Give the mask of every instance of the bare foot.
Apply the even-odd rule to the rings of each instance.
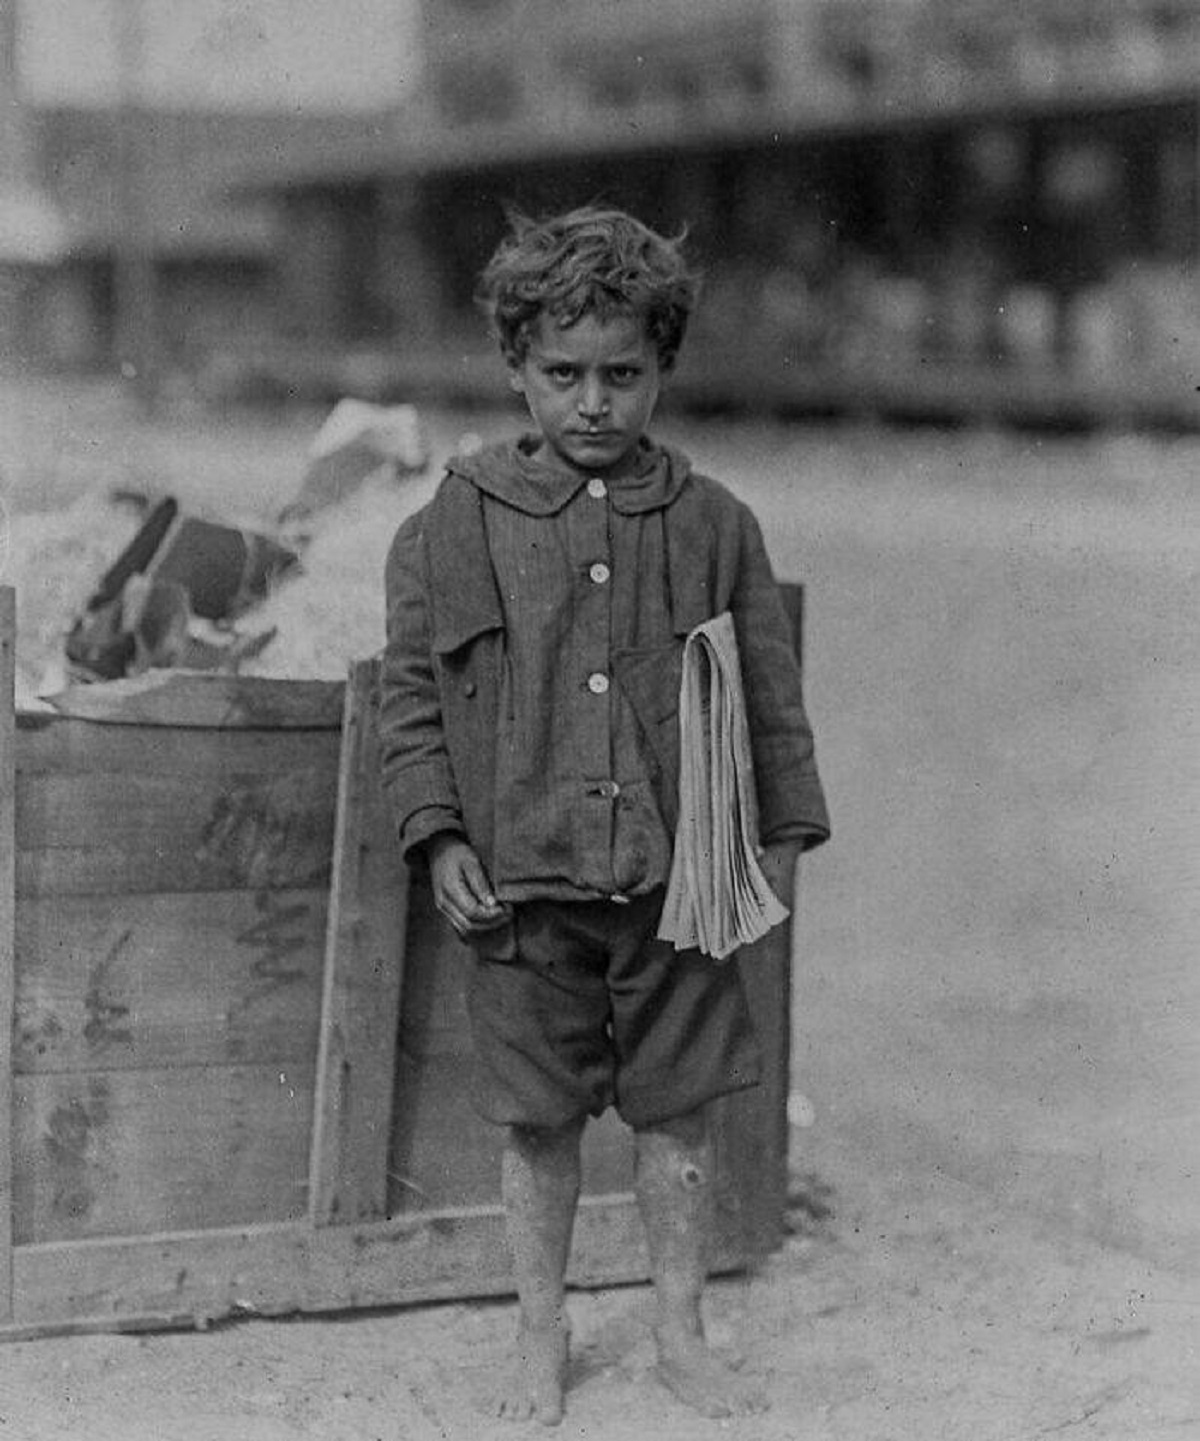
[[[519,1422],[535,1419],[546,1426],[558,1425],[563,1418],[569,1335],[565,1328],[557,1327],[542,1331],[522,1328],[518,1335],[515,1360],[510,1378],[505,1387],[490,1399],[484,1409],[493,1416]]]
[[[707,1347],[702,1336],[688,1332],[666,1336],[658,1333],[658,1377],[678,1399],[705,1417],[716,1418],[758,1413],[767,1410],[769,1403],[764,1392],[748,1380],[739,1376]]]

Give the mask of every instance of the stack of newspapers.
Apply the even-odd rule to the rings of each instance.
[[[685,643],[680,699],[680,803],[673,861],[658,934],[678,950],[694,948],[722,960],[741,946],[758,939],[789,914],[773,892],[758,862],[757,808],[751,750],[736,636],[731,615],[725,612],[693,630]]]

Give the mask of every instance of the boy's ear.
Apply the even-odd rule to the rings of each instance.
[[[524,379],[520,366],[513,358],[508,361],[508,383],[510,388],[514,393],[523,395],[525,391]]]

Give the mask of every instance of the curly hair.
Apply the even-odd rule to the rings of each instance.
[[[502,352],[510,363],[523,361],[537,317],[547,313],[564,329],[589,313],[604,321],[632,315],[642,320],[663,371],[672,368],[698,295],[699,278],[681,254],[686,232],[673,239],[665,238],[622,210],[587,205],[558,216],[535,221],[517,212],[509,212],[509,231],[482,272],[476,294],[477,302],[488,316]]]

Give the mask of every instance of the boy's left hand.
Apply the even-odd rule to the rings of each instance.
[[[769,843],[764,847],[758,861],[776,897],[789,908],[793,905],[796,867],[802,847],[800,840],[795,839]]]

